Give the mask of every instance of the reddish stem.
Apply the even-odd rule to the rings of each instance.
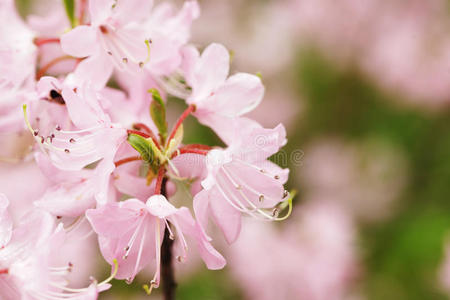
[[[139,135],[145,138],[151,138],[149,137],[151,136],[146,133],[140,131],[134,130],[127,130],[127,133],[130,134],[134,134]]]
[[[146,133],[155,141],[156,140],[157,142],[157,138],[156,136],[153,132],[148,126],[143,123],[134,123],[133,126],[133,128],[140,131],[144,131]]]
[[[190,153],[203,155],[207,155],[208,153],[209,152],[204,150],[198,149],[192,149],[180,148],[179,151],[180,149],[180,154]]]
[[[0,269],[0,274],[8,274],[9,270],[8,272],[8,269]]]
[[[182,148],[188,149],[192,149],[207,150],[208,151],[212,149],[212,147],[207,145],[199,144],[188,144],[186,146],[185,144]]]
[[[117,161],[115,162],[115,166],[117,167],[123,164],[134,161],[142,160],[142,157],[140,156],[131,156],[133,157],[128,157]]]
[[[158,149],[161,149],[161,147],[158,141],[154,135],[153,136],[148,134],[147,133],[136,130],[130,130],[130,129],[126,131],[128,132],[126,133],[130,134],[134,134],[139,135],[145,138],[151,138],[155,144]]]
[[[173,153],[172,157],[171,155],[171,159],[172,159],[179,155],[184,154],[190,153],[195,154],[204,155],[205,157],[208,153],[208,151],[199,149],[187,148],[182,147],[182,148],[179,149],[179,151]]]
[[[38,71],[36,74],[36,80],[38,80],[43,76],[44,76],[47,71],[53,66],[62,61],[70,59],[76,59],[70,56],[61,56],[52,60],[45,65],[40,69]]]
[[[58,38],[35,38],[34,42],[36,46],[40,47],[40,46],[51,43],[59,43],[60,41],[60,39]]]
[[[188,107],[182,114],[177,121],[177,122],[172,130],[172,131],[167,141],[167,145],[169,145],[170,142],[174,137],[176,133],[176,132],[186,118],[190,114],[196,110],[196,106],[192,104],[188,106]]]
[[[163,166],[162,165],[158,171],[157,178],[157,179],[155,187],[155,194],[159,195],[160,193],[161,195],[161,189],[165,173],[165,167]]]

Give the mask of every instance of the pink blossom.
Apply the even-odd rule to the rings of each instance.
[[[284,126],[280,125],[273,129],[255,128],[247,135],[243,135],[226,149],[214,149],[209,152],[206,158],[208,176],[202,182],[203,190],[194,197],[194,206],[197,217],[202,225],[206,227],[209,213],[223,232],[229,244],[234,242],[239,235],[241,224],[241,212],[257,217],[268,219],[276,219],[276,215],[265,210],[273,207],[282,201],[287,195],[283,186],[287,179],[288,170],[284,170],[267,160],[269,156],[277,152],[286,142]]]
[[[66,126],[62,124],[55,124],[51,131],[44,132],[46,128],[33,129],[29,123],[29,128],[33,133],[38,144],[49,156],[54,164],[59,168],[67,170],[79,170],[87,165],[103,159],[105,164],[109,163],[109,168],[113,168],[112,161],[119,145],[124,141],[127,132],[118,124],[111,123],[109,116],[104,112],[99,102],[97,93],[88,87],[76,88],[66,85],[61,89],[53,82],[46,85],[55,87],[48,92],[51,98],[55,92],[67,109],[68,120],[70,125]],[[40,83],[44,84],[44,81],[51,81],[51,79],[42,78]]]
[[[0,295],[8,299],[14,299],[14,296],[20,295],[24,299],[97,299],[97,293],[110,287],[107,282],[95,283],[88,288],[78,289],[69,288],[63,278],[71,271],[70,263],[64,266],[54,266],[52,263],[53,258],[64,242],[65,238],[65,232],[61,223],[55,227],[54,220],[50,215],[44,212],[38,210],[25,216],[20,224],[14,229],[11,241],[5,247],[0,250],[0,286],[4,285],[8,288],[0,289]]]
[[[172,7],[167,4],[161,4],[150,14],[154,2],[138,0],[119,2],[94,0],[89,2],[89,10],[91,18],[91,24],[78,26],[68,33],[62,36],[61,43],[64,52],[76,57],[89,57],[80,63],[75,72],[76,76],[84,78],[92,82],[97,88],[104,86],[111,74],[114,66],[119,70],[143,75],[145,71],[141,70],[148,62],[148,69],[156,74],[166,74],[176,68],[181,61],[178,49],[186,42],[189,35],[189,28],[192,20],[198,17],[198,8],[196,2],[187,2],[179,14],[175,14]]]
[[[229,139],[221,129],[222,127],[227,126],[235,119],[252,110],[261,102],[264,92],[264,88],[259,78],[255,75],[243,73],[238,73],[233,75],[228,78],[230,59],[229,53],[224,46],[217,44],[212,44],[203,51],[201,57],[195,48],[191,47],[186,48],[184,52],[185,58],[184,67],[186,80],[192,89],[192,93],[186,100],[188,104],[192,104],[196,106],[196,112],[193,114],[203,123],[209,126],[215,130],[219,136],[227,142]]]
[[[152,281],[152,287],[159,286],[160,273],[161,247],[165,229],[169,230],[173,239],[176,233],[178,241],[177,249],[180,253],[179,261],[187,258],[187,246],[184,234],[188,234],[196,239],[199,252],[209,269],[223,268],[225,261],[222,256],[209,244],[209,240],[193,219],[187,208],[178,209],[171,205],[163,195],[153,195],[145,203],[136,199],[131,199],[118,203],[111,203],[93,210],[88,210],[86,214],[95,231],[99,236],[99,242],[103,257],[111,264],[114,258],[120,263],[116,279],[126,279],[130,282],[151,260],[156,259],[156,271]],[[175,234],[170,230],[169,221],[175,229]]]

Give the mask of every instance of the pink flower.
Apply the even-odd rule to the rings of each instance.
[[[79,170],[88,165],[103,159],[105,163],[109,163],[110,173],[114,167],[112,162],[115,154],[119,146],[126,138],[126,130],[122,128],[120,124],[111,123],[109,116],[104,112],[98,100],[99,94],[87,86],[82,88],[78,87],[73,87],[66,84],[60,89],[58,81],[48,78],[42,78],[38,86],[45,84],[48,88],[48,97],[55,101],[60,101],[66,107],[69,125],[57,124],[49,131],[45,128],[33,129],[28,121],[28,126],[34,135],[38,145],[47,153],[55,166],[61,169],[68,170]]]
[[[195,48],[189,47],[184,50],[185,61],[184,66],[186,80],[192,89],[192,94],[186,98],[187,104],[192,104],[196,106],[196,112],[193,114],[198,118],[200,122],[211,127],[228,144],[230,139],[223,127],[229,126],[235,119],[254,109],[262,100],[264,92],[264,88],[258,76],[245,73],[238,73],[227,78],[229,71],[230,57],[228,51],[224,46],[217,44],[212,44],[203,51],[201,57]]]
[[[273,129],[255,128],[247,135],[243,135],[226,149],[214,149],[209,152],[206,158],[206,162],[208,170],[208,177],[201,182],[204,189],[194,197],[194,208],[197,217],[202,226],[206,227],[209,213],[223,232],[228,243],[234,242],[239,235],[241,224],[241,212],[257,217],[268,219],[276,219],[276,211],[272,212],[265,211],[281,202],[287,195],[283,186],[287,179],[288,169],[284,170],[271,162],[267,161],[268,157],[277,152],[286,142],[284,126],[280,125]]]
[[[116,279],[126,279],[130,282],[151,260],[156,259],[156,271],[152,283],[152,287],[159,286],[161,257],[160,250],[165,228],[169,231],[173,239],[175,234],[171,231],[168,221],[172,224],[178,239],[179,260],[185,259],[187,255],[187,245],[184,234],[188,234],[195,239],[201,256],[210,269],[221,269],[225,264],[225,259],[209,244],[209,240],[195,221],[186,207],[178,209],[171,205],[163,195],[153,195],[145,203],[136,199],[131,199],[117,203],[111,203],[93,210],[88,210],[86,216],[91,223],[95,232],[99,235],[99,243],[104,258],[111,264],[114,258],[118,260],[119,267]]]
[[[174,14],[173,9],[170,5],[165,4],[159,5],[151,15],[150,12],[154,1],[133,0],[114,2],[116,1],[92,0],[89,7],[91,18],[91,25],[84,25],[78,26],[61,37],[61,44],[64,52],[76,57],[89,57],[80,63],[75,72],[76,76],[92,82],[98,88],[103,87],[113,71],[114,66],[120,71],[127,71],[132,73],[144,75],[142,68],[148,63],[147,69],[155,74],[167,74],[175,69],[181,62],[179,48],[186,43],[189,36],[189,30],[192,20],[199,16],[197,3],[192,1],[187,2],[179,14]]]
[[[12,239],[4,248],[0,249],[0,286],[5,287],[0,290],[0,297],[7,299],[17,299],[17,295],[21,295],[21,299],[96,299],[98,292],[108,289],[111,286],[105,281],[98,284],[94,281],[89,288],[74,289],[68,287],[64,277],[71,271],[71,264],[69,263],[64,266],[53,266],[53,259],[56,255],[64,242],[66,237],[62,224],[55,227],[54,220],[50,215],[42,211],[38,210],[25,216],[23,220],[13,232]]]
[[[94,170],[88,169],[84,169],[77,171],[65,171],[54,167],[49,159],[41,153],[36,153],[35,156],[36,161],[44,175],[54,183],[49,186],[43,196],[33,203],[35,206],[43,209],[57,216],[76,217],[84,214],[87,209],[96,207],[96,198],[100,204],[108,201],[107,197],[109,193],[109,175],[112,171],[109,165],[106,161],[101,161]]]

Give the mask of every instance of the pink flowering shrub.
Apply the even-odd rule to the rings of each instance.
[[[17,14],[12,0],[1,0],[0,5],[3,25],[0,30],[0,133],[12,136],[25,134],[32,139],[19,140],[24,144],[23,156],[11,158],[17,165],[30,164],[39,169],[40,188],[21,205],[13,204],[5,194],[0,194],[0,299],[96,299],[99,293],[108,289],[113,278],[126,280],[129,284],[145,268],[154,267],[154,276],[144,288],[149,293],[162,282],[170,287],[170,276],[172,255],[180,264],[187,260],[191,251],[197,251],[208,269],[222,269],[227,261],[213,246],[211,220],[231,245],[240,235],[243,214],[263,220],[284,220],[292,209],[292,195],[283,188],[290,172],[267,159],[286,144],[286,130],[281,124],[273,128],[265,128],[245,115],[258,106],[263,99],[264,87],[259,76],[246,73],[230,74],[230,53],[221,44],[211,44],[200,51],[189,43],[191,23],[201,14],[197,1],[186,1],[180,9],[166,1],[156,5],[150,0],[94,0],[64,1],[64,6],[53,10],[49,19],[31,16],[26,24]],[[89,234],[96,234],[102,256],[111,266],[111,276],[104,280],[91,279],[85,288],[75,288],[67,280],[67,274],[78,270],[71,261],[62,262],[60,248],[68,242],[84,243]],[[183,143],[184,128],[183,121],[190,115],[210,128],[223,140],[225,147]],[[170,95],[184,100],[188,106],[175,123],[167,124],[165,99]],[[181,204],[171,202],[171,197],[183,184],[191,192]]]

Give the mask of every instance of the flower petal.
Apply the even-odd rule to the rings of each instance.
[[[63,52],[72,56],[77,57],[85,57],[90,56],[94,54],[98,46],[96,32],[92,26],[82,25],[76,27],[70,31],[61,36],[61,45]]]
[[[146,201],[147,210],[153,215],[160,218],[164,218],[177,212],[177,210],[173,205],[168,202],[165,196],[161,195],[153,195]]]
[[[236,240],[239,235],[241,228],[241,213],[230,205],[224,197],[213,187],[209,196],[210,204],[211,209],[213,218],[215,222],[219,227],[223,233],[228,243],[231,244]]]
[[[81,86],[82,84],[87,82],[91,84],[94,89],[99,90],[103,88],[106,84],[113,71],[114,66],[109,57],[105,54],[99,51],[95,54],[84,60],[79,63],[74,73],[77,83]]]
[[[195,221],[192,216],[190,212],[185,206],[179,209],[176,215],[176,220],[180,227],[183,232],[195,238],[197,243],[197,247],[200,255],[205,263],[209,269],[214,270],[220,269],[224,267],[226,263],[226,261],[222,255],[211,245],[207,237],[204,233],[200,226]]]
[[[195,100],[201,100],[209,96],[213,92],[222,84],[224,83],[229,72],[229,68],[230,56],[228,50],[222,45],[213,43],[204,50],[200,58],[194,71],[192,86],[193,90],[193,93],[190,98],[195,102]]]
[[[107,203],[106,205],[93,209],[86,210],[86,216],[90,222],[95,232],[100,235],[110,238],[117,238],[127,233],[134,224],[139,221],[139,214],[141,208],[145,209],[145,204],[137,199],[131,199],[118,203]]]
[[[251,111],[262,101],[264,93],[264,87],[259,77],[245,73],[237,73],[227,79],[225,83],[210,97],[203,103],[206,104],[220,114],[229,117],[233,117],[240,116]]]

